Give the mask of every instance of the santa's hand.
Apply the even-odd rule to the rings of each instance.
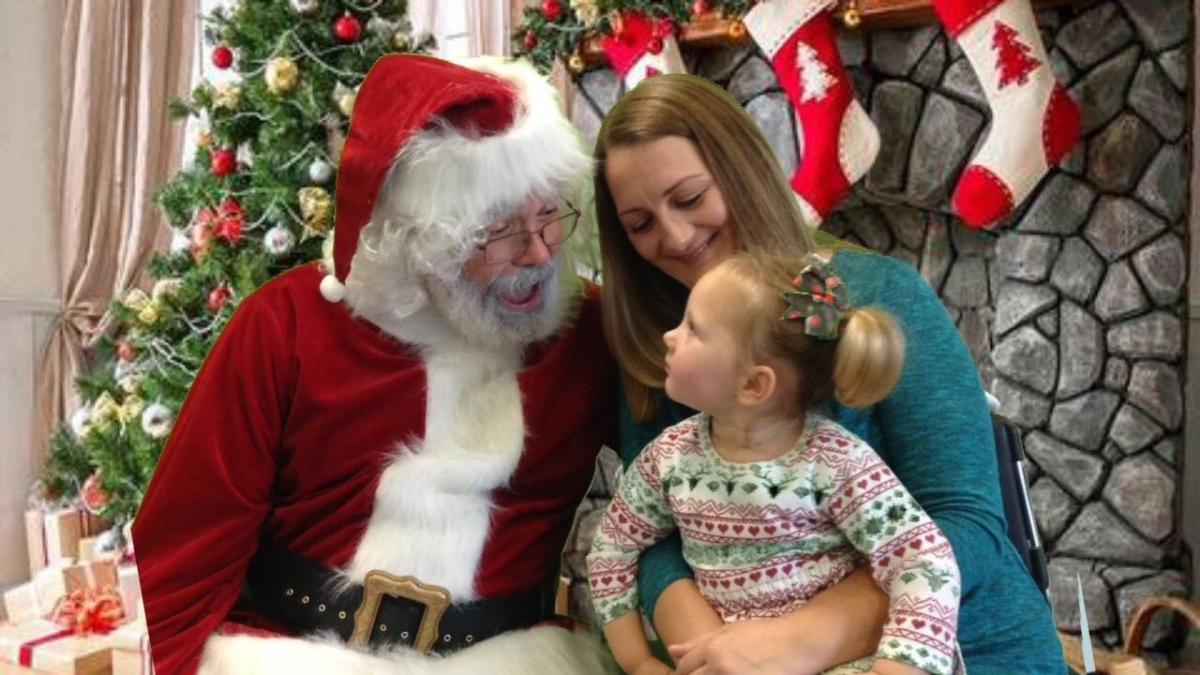
[[[809,669],[794,643],[789,639],[786,625],[776,619],[755,619],[730,623],[692,640],[668,647],[668,651],[676,661],[676,674],[681,675],[713,675],[721,673],[749,673],[755,675],[812,675],[817,669]]]

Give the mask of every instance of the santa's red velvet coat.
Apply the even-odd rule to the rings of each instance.
[[[279,276],[242,302],[202,368],[175,425],[135,523],[134,536],[155,665],[159,675],[196,671],[209,636],[254,618],[233,611],[249,560],[261,539],[271,539],[308,558],[345,570],[352,580],[374,566],[448,587],[456,600],[507,595],[535,587],[554,576],[575,510],[590,482],[598,449],[615,435],[614,395],[617,370],[603,341],[597,289],[589,287],[561,334],[523,350],[512,365],[514,407],[505,412],[504,375],[482,382],[458,381],[459,374],[489,370],[488,357],[403,343],[319,294],[320,268],[310,264]],[[471,443],[504,445],[506,438],[517,439],[511,465],[494,464],[488,447],[471,448]],[[507,428],[477,430],[462,422],[473,419]]]

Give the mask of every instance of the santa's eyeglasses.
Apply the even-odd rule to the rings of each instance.
[[[580,212],[571,205],[565,202],[565,209],[561,209],[551,214],[537,216],[535,229],[518,231],[491,238],[478,247],[485,252],[485,259],[488,264],[498,264],[510,262],[524,254],[532,243],[535,235],[540,236],[547,247],[552,250],[559,246],[576,230]],[[518,218],[506,221],[500,231],[509,231],[523,227],[524,221]]]

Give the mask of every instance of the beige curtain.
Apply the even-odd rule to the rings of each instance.
[[[65,11],[60,54],[60,96],[58,178],[62,310],[43,356],[34,442],[41,451],[54,427],[75,407],[74,380],[81,370],[84,349],[105,331],[105,312],[111,300],[136,284],[156,242],[166,232],[152,199],[155,190],[179,164],[183,127],[172,123],[166,107],[170,97],[185,93],[190,80],[196,19],[196,0],[62,0]]]

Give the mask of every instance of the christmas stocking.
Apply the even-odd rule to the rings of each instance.
[[[836,0],[766,0],[755,5],[743,19],[751,36],[771,61],[779,81],[795,111],[801,139],[801,162],[790,181],[810,222],[819,223],[849,191],[851,185],[864,175],[873,163],[880,147],[877,129],[857,100],[837,49],[831,9]]]
[[[1008,214],[1030,194],[1041,178],[1077,144],[1080,132],[1079,107],[1054,79],[1029,0],[934,0],[934,6],[949,36],[956,39],[972,64],[993,111],[990,133],[960,179],[953,197],[954,208],[965,223],[976,228],[987,228]]]
[[[639,12],[625,11],[620,14],[620,19],[613,35],[604,36],[601,44],[611,67],[624,81],[627,90],[634,87],[645,78],[666,73],[687,73],[674,35],[675,25],[668,19],[652,19]]]

